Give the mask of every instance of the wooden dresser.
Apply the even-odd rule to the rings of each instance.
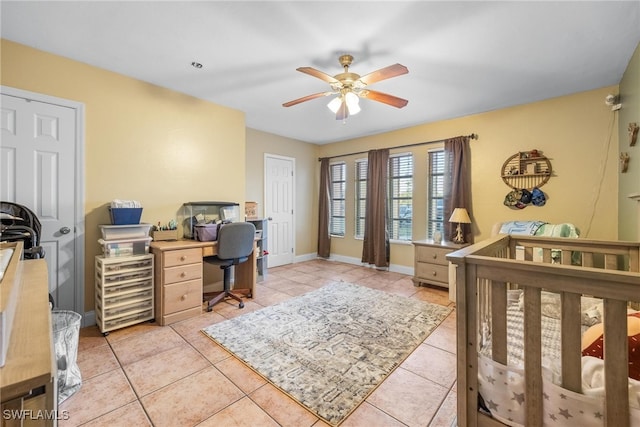
[[[48,282],[47,265],[44,259],[21,261],[22,267],[21,281],[5,366],[0,369],[0,390],[2,421],[2,426],[53,426],[56,418],[64,415],[55,413],[56,389],[52,325],[51,313],[48,297]],[[3,281],[2,285],[9,285]]]
[[[449,288],[449,263],[446,258],[446,254],[467,246],[467,244],[457,244],[450,242],[435,243],[431,240],[412,241],[414,248],[414,275],[413,280],[415,285],[426,284]]]

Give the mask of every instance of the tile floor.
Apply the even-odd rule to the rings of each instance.
[[[205,326],[297,296],[334,281],[346,281],[442,305],[451,305],[446,291],[437,288],[415,287],[409,276],[331,261],[316,260],[269,269],[265,280],[257,284],[255,298],[247,300],[242,310],[230,302],[217,304],[212,312],[165,327],[150,322],[114,331],[104,338],[95,326],[81,329],[78,362],[83,378],[82,388],[58,407],[69,417],[58,422],[61,427],[78,426],[220,426],[266,426],[319,427],[327,425],[252,371],[199,331]],[[340,427],[451,426],[455,418],[456,396],[455,311],[342,423]]]

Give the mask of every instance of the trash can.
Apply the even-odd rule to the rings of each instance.
[[[79,390],[82,382],[80,370],[77,361],[77,356],[79,340],[79,333],[81,322],[81,315],[73,311],[61,310],[52,310],[52,321],[53,337],[57,367],[58,395],[58,404],[60,404],[69,397]]]

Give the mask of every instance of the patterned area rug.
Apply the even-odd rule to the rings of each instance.
[[[450,308],[403,297],[344,282],[329,285],[296,298],[204,328],[204,333],[233,353],[247,365],[329,424],[337,426],[438,326],[450,312]]]

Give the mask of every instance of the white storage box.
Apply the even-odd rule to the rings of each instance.
[[[103,247],[103,255],[106,257],[117,257],[124,256],[143,255],[149,253],[149,245],[152,240],[151,236],[146,238],[118,240],[109,240],[99,239],[98,241]]]
[[[117,240],[132,239],[145,238],[149,237],[150,230],[152,226],[151,224],[141,223],[142,224],[120,225],[99,225],[102,235],[102,239],[107,240]]]

